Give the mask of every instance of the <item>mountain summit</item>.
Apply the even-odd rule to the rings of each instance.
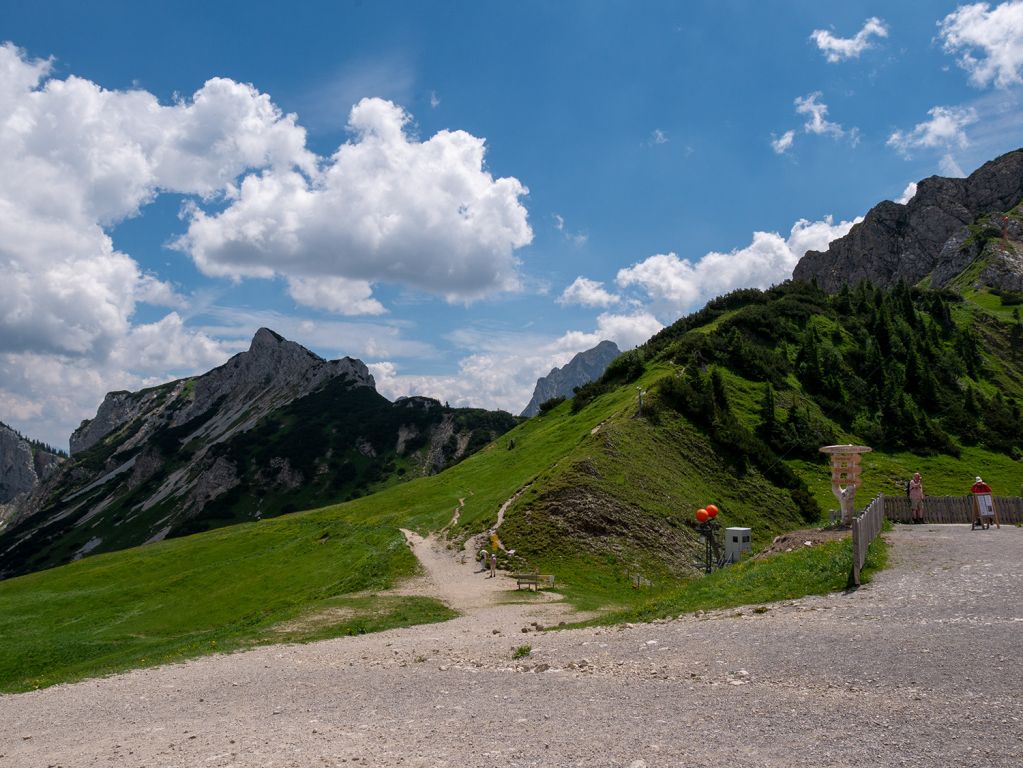
[[[109,434],[155,408],[166,417],[161,425],[177,427],[209,411],[216,405],[217,414],[202,428],[201,433],[213,439],[221,440],[252,425],[252,418],[316,390],[334,378],[343,377],[354,387],[374,387],[374,380],[363,362],[349,357],[327,361],[298,344],[285,339],[270,329],[260,328],[254,335],[248,351],[235,355],[223,365],[203,375],[174,382],[174,393],[168,393],[166,385],[133,393],[122,391],[108,393],[93,420],[84,421],[70,436],[70,447],[72,456],[90,448]],[[143,429],[129,440],[133,446],[140,444],[149,437],[152,429]],[[155,421],[144,426],[156,428]],[[168,394],[187,396],[168,398]]]
[[[363,361],[347,357],[329,361],[263,327],[254,335],[250,347],[208,373],[135,392],[110,392],[92,419],[83,422],[70,438],[72,457],[31,494],[20,498],[8,515],[11,521],[0,540],[0,577],[51,566],[87,555],[354,498],[400,480],[434,473],[471,453],[515,425],[516,419],[507,413],[449,408],[430,398],[408,398],[392,403],[376,392],[373,379]]]
[[[596,347],[577,354],[565,366],[553,368],[548,375],[537,380],[531,400],[520,415],[524,417],[532,417],[538,413],[540,405],[549,400],[558,397],[571,398],[575,388],[594,381],[599,378],[610,363],[621,353],[615,342],[605,340],[600,342]]]
[[[933,176],[919,182],[915,194],[905,205],[885,200],[873,208],[847,235],[832,242],[826,252],[808,251],[796,265],[793,278],[809,282],[814,280],[829,293],[865,281],[881,287],[890,287],[901,281],[912,285],[932,275],[931,287],[939,287],[956,276],[981,254],[973,246],[994,236],[1000,236],[1009,243],[1019,228],[1011,223],[1018,218],[1016,209],[1023,200],[1023,153],[1023,149],[1008,153],[985,164],[964,179]],[[994,279],[1009,279],[1016,286],[1005,284],[992,286],[1017,290],[1023,286],[1023,265],[1012,246],[1007,264],[992,253],[1000,263],[991,273]]]

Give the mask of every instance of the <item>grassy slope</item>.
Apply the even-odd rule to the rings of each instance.
[[[848,586],[852,560],[851,541],[831,541],[820,546],[775,555],[763,560],[748,560],[654,595],[632,607],[605,615],[588,623],[603,624],[627,621],[646,621],[701,610],[712,610],[760,604],[841,590]],[[887,561],[887,543],[881,537],[870,546],[865,567],[861,574],[866,584],[875,572],[883,568]]]
[[[386,526],[355,526],[325,515],[297,515],[253,524],[245,524],[200,535],[85,559],[62,567],[0,582],[0,690],[21,690],[88,675],[185,658],[216,650],[229,650],[281,638],[269,629],[319,606],[331,606],[338,596],[385,587],[396,577],[411,573],[417,565],[398,531]],[[433,601],[407,601],[382,606],[396,624],[447,619],[451,612]],[[360,630],[357,622],[333,626],[334,635]],[[323,637],[323,626],[310,626],[305,634]],[[289,639],[302,639],[300,632],[289,635]]]
[[[522,489],[524,493],[508,511],[502,533],[507,546],[521,550],[527,565],[555,573],[569,598],[582,607],[613,606],[638,616],[768,599],[773,592],[788,596],[843,587],[833,566],[823,573],[812,558],[792,566],[752,563],[701,584],[695,593],[678,588],[678,577],[692,566],[693,531],[685,524],[695,507],[715,500],[722,508],[724,523],[753,526],[758,542],[800,523],[789,498],[752,470],[731,465],[688,421],[651,400],[646,419],[635,419],[637,385],[650,390],[658,379],[677,373],[671,364],[649,364],[641,379],[599,396],[574,415],[567,403],[516,428],[467,460],[437,476],[415,480],[348,503],[84,560],[66,566],[0,583],[0,690],[18,690],[105,672],[283,639],[294,641],[446,618],[448,611],[435,602],[388,599],[372,595],[416,567],[396,528],[409,527],[424,533],[445,526],[463,498],[459,533],[481,531],[494,524],[500,505]],[[964,447],[962,457],[870,454],[861,500],[920,469],[932,494],[962,492],[974,474],[981,473],[998,489],[1015,490],[1017,462],[977,447]],[[762,385],[730,373],[725,377],[729,398],[741,420],[755,427]],[[834,506],[824,464],[792,461],[824,510]],[[638,571],[655,580],[654,590],[640,594],[630,589],[628,574]],[[346,618],[337,624],[314,620],[328,608],[343,608]],[[608,521],[607,510],[626,522],[619,530]],[[758,582],[767,589],[742,587],[739,582]],[[838,553],[826,559],[844,570]]]
[[[401,525],[425,533],[445,526],[462,498],[461,532],[481,531],[495,523],[499,506],[528,484],[553,490],[577,482],[578,461],[591,460],[602,474],[593,485],[599,492],[616,493],[636,508],[649,507],[650,519],[684,516],[692,504],[726,496],[736,479],[716,465],[710,450],[688,429],[690,446],[704,461],[688,467],[685,452],[676,449],[670,466],[656,471],[669,447],[663,430],[634,418],[635,390],[630,386],[610,392],[574,415],[566,404],[547,416],[530,420],[442,475],[418,479],[346,504],[218,530],[135,549],[86,558],[66,566],[0,582],[0,690],[22,690],[59,681],[284,639],[299,640],[447,618],[449,611],[433,601],[371,601],[371,606],[344,597],[359,592],[381,590],[416,567],[396,528]],[[589,606],[634,602],[627,579],[631,565],[584,552],[546,555],[534,545],[537,566],[555,571],[578,603]],[[513,523],[535,499],[526,493],[506,517],[506,544],[531,551],[528,535],[518,540]],[[354,618],[331,626],[307,618],[341,605]],[[734,502],[722,505],[739,520],[753,513],[733,487]],[[646,387],[671,369],[654,365],[638,383]],[[667,578],[670,570],[654,563],[652,571]],[[670,427],[685,434],[684,424]]]
[[[445,473],[400,485],[373,497],[315,511],[226,528],[129,550],[91,557],[58,568],[0,582],[0,691],[18,691],[81,677],[284,639],[302,640],[355,631],[446,619],[451,613],[436,601],[412,600],[382,603],[387,620],[380,620],[381,601],[367,607],[347,602],[356,619],[328,628],[314,621],[306,631],[286,629],[290,623],[344,603],[343,595],[385,588],[417,567],[398,530],[399,525],[426,532],[444,526],[464,496],[463,525],[481,527],[494,521],[500,504],[544,468],[556,461],[584,434],[629,398],[625,393],[581,414],[529,422]]]

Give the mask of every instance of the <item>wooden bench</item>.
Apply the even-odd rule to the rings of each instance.
[[[530,589],[537,591],[541,588],[548,587],[553,587],[555,583],[555,576],[535,573],[520,573],[512,575],[517,585],[517,590],[525,586]]]

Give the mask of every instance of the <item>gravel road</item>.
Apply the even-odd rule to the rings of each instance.
[[[968,526],[900,526],[890,535],[893,566],[858,591],[773,604],[766,611],[730,610],[635,626],[537,633],[530,623],[553,625],[570,615],[559,603],[530,598],[523,604],[506,604],[515,589],[504,579],[487,580],[430,540],[414,542],[428,573],[412,590],[434,591],[468,612],[452,622],[299,646],[276,646],[0,698],[0,768],[119,766],[309,768],[313,766],[658,766],[894,766],[1019,767],[1023,759],[1023,528],[971,532]],[[530,656],[513,661],[512,648],[531,644]]]

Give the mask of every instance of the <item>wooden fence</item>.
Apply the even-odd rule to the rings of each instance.
[[[926,523],[951,524],[955,523],[968,524],[973,521],[973,503],[972,494],[963,496],[929,496],[924,499],[923,506],[924,519]],[[996,496],[992,498],[1000,524],[1014,524],[1023,523],[1023,497],[1010,497]],[[884,496],[884,512],[888,519],[894,522],[910,523],[912,518],[910,500],[907,496]]]
[[[853,573],[854,584],[859,586],[861,582],[860,575],[866,559],[869,546],[880,533],[885,515],[886,497],[880,493],[863,511],[860,515],[853,518],[852,523]]]

